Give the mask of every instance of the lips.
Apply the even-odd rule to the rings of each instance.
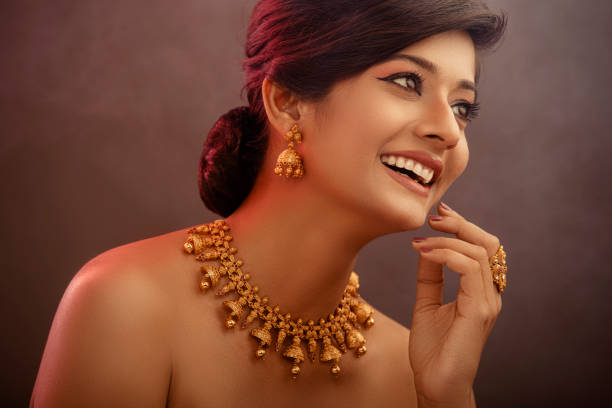
[[[396,151],[386,152],[382,155],[392,155],[398,157],[410,158],[434,170],[434,173],[430,185],[436,182],[443,170],[443,162],[439,159],[424,151],[410,151],[407,150],[403,151]]]
[[[410,177],[399,173],[386,166],[383,166],[385,171],[396,181],[408,189],[419,195],[424,197],[428,197],[431,186],[427,185],[422,185]]]

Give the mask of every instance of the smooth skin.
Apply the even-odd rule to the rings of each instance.
[[[307,319],[327,315],[340,299],[361,248],[381,235],[418,229],[427,221],[435,231],[454,234],[455,238],[436,236],[411,244],[419,252],[417,293],[411,331],[375,309],[376,324],[364,332],[369,350],[362,359],[347,355],[341,359],[342,376],[332,382],[326,364],[303,364],[298,382],[290,381],[288,362],[275,354],[263,361],[254,360],[255,341],[246,333],[229,333],[222,323],[226,314],[215,295],[199,293],[199,263],[181,250],[188,228],[112,249],[91,260],[77,274],[65,292],[53,322],[31,400],[31,407],[185,407],[248,406],[336,407],[340,400],[345,406],[474,407],[475,401],[472,387],[484,345],[501,307],[501,298],[493,285],[487,260],[498,248],[499,240],[451,210],[437,209],[443,221],[427,220],[427,216],[468,164],[465,105],[474,102],[475,92],[464,85],[475,80],[475,50],[470,36],[455,30],[429,37],[401,51],[431,64],[402,59],[382,62],[349,79],[336,84],[323,101],[303,101],[266,77],[261,90],[269,122],[271,142],[253,189],[243,204],[226,220],[232,228],[233,242],[258,287],[282,310]],[[393,150],[422,150],[439,157],[445,167],[427,197],[415,194],[390,177],[379,157]],[[303,133],[303,143],[296,147],[305,160],[305,177],[299,181],[280,178],[273,173],[277,156],[287,146],[283,134],[297,122]],[[443,265],[461,276],[457,301],[442,306]],[[422,80],[394,77],[400,73],[419,74]]]

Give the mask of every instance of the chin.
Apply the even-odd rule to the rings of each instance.
[[[396,218],[396,222],[394,224],[396,231],[394,232],[412,231],[420,228],[426,223],[427,217],[428,212],[423,209],[415,209],[411,211],[410,210],[402,212],[401,214],[397,214]]]
[[[368,218],[376,220],[377,226],[381,236],[389,234],[416,230],[422,227],[427,222],[428,209],[421,205],[420,208],[417,203],[407,203],[404,201],[398,206],[397,202],[393,204],[384,205],[370,212]]]

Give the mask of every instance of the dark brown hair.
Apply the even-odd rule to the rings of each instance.
[[[451,30],[464,30],[471,36],[477,51],[491,48],[502,36],[506,23],[505,15],[492,13],[482,1],[476,0],[261,0],[255,5],[249,24],[246,45],[246,59],[242,62],[247,79],[242,91],[247,90],[249,106],[232,109],[218,119],[207,137],[201,159],[198,179],[201,198],[210,210],[224,217],[233,213],[251,191],[268,146],[268,125],[261,93],[262,81],[267,77],[297,94],[303,99],[316,102],[326,96],[335,83],[359,74],[370,67],[412,44],[432,35]]]

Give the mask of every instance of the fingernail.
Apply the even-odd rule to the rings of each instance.
[[[433,249],[431,248],[421,248],[420,251],[423,252],[429,252]]]
[[[443,216],[433,214],[429,216],[430,220],[435,221],[439,221],[443,220]]]
[[[423,242],[426,238],[427,237],[415,237],[411,239],[413,240],[412,241],[417,243],[419,242]]]
[[[453,210],[447,205],[443,202],[440,202],[441,207],[446,210],[451,211]]]

